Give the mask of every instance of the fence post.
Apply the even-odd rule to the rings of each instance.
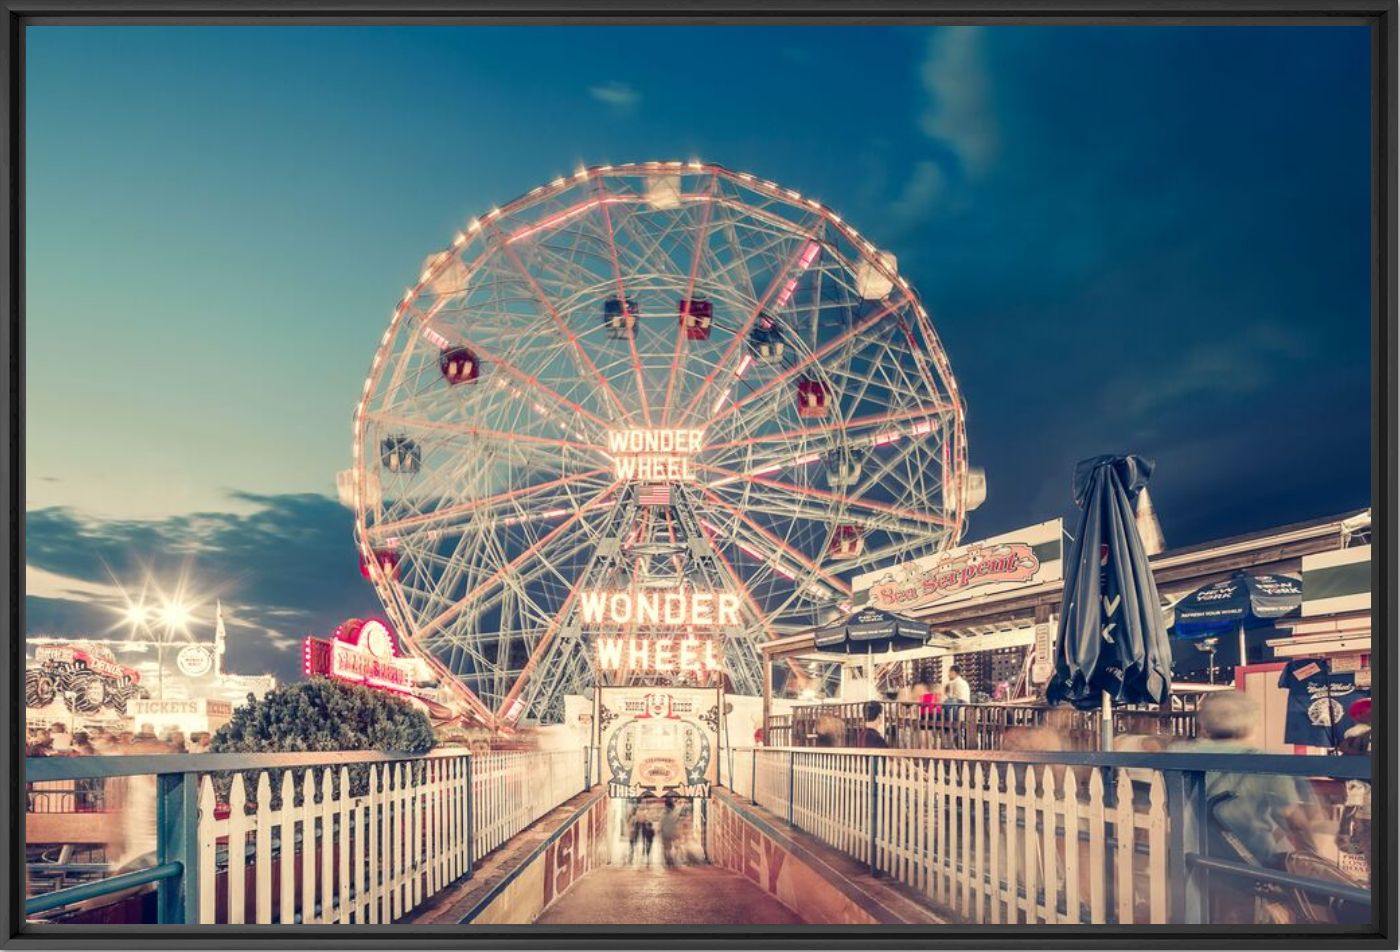
[[[877,845],[878,791],[877,781],[880,758],[867,754],[869,761],[869,796],[868,865],[872,877],[879,877],[879,872],[876,855]]]
[[[1208,921],[1209,898],[1207,890],[1207,871],[1193,867],[1188,863],[1187,854],[1204,855],[1208,852],[1207,815],[1204,773],[1199,771],[1163,770],[1167,794],[1167,813],[1171,820],[1168,831],[1169,864],[1168,873],[1171,884],[1170,921],[1175,924],[1204,924]]]
[[[179,863],[183,869],[180,877],[160,880],[157,887],[157,923],[162,924],[188,924],[190,915],[197,916],[199,907],[198,844],[198,805],[199,775],[194,772],[157,775],[157,864]],[[235,774],[235,783],[241,783],[243,779]]]
[[[789,754],[788,789],[788,806],[787,819],[790,826],[793,822],[794,814],[795,786],[795,751],[790,749]]]
[[[465,878],[472,878],[474,869],[474,836],[475,814],[474,783],[474,756],[468,755],[466,759],[465,781],[466,789],[465,793],[466,803],[466,865]]]

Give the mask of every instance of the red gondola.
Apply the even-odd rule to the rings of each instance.
[[[836,529],[828,550],[829,556],[833,559],[839,560],[856,558],[861,553],[863,546],[863,537],[859,527],[852,525],[839,525]]]
[[[381,573],[391,579],[395,580],[399,579],[399,570],[400,556],[397,551],[390,549],[373,550],[373,560],[379,567]],[[362,554],[360,558],[360,572],[365,579],[369,580],[371,576],[370,567],[371,563],[366,560]]]
[[[451,386],[477,381],[480,373],[480,361],[472,351],[465,347],[454,347],[441,351],[439,364],[442,375]]]
[[[830,392],[826,385],[820,381],[804,377],[797,381],[798,416],[804,418],[816,418],[825,417],[830,409]]]
[[[692,299],[678,302],[678,310],[680,323],[685,332],[686,338],[690,340],[705,340],[709,339],[713,322],[713,303],[703,299]]]

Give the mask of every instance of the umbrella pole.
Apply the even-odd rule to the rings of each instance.
[[[1113,725],[1111,695],[1105,689],[1101,694],[1101,703],[1100,748],[1102,752],[1111,752],[1113,748]]]
[[[1244,620],[1241,620],[1238,632],[1239,666],[1242,667],[1247,664],[1247,650],[1245,628]]]

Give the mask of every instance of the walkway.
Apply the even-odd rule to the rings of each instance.
[[[696,923],[795,924],[804,921],[778,901],[758,891],[745,878],[708,864],[674,867],[605,867],[591,871],[537,919],[538,924],[689,924]]]

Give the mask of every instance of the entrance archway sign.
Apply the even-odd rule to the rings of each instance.
[[[716,780],[721,739],[721,692],[716,688],[680,688],[660,686],[604,687],[597,688],[596,745],[600,760],[600,776],[614,798],[675,796],[707,799]]]

